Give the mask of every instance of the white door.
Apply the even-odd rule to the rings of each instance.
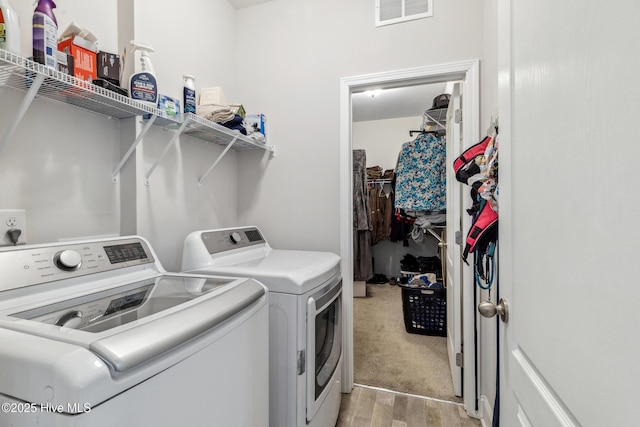
[[[640,284],[638,264],[640,233],[640,86],[637,75],[640,68],[639,31],[640,2],[633,0],[602,2],[579,0],[499,0],[500,222],[500,296],[508,300],[510,319],[501,325],[501,426],[626,426],[638,424],[638,400],[640,396]]]
[[[461,291],[462,287],[461,266],[461,252],[460,247],[455,241],[455,233],[461,231],[461,211],[462,207],[461,192],[461,184],[453,178],[455,174],[453,168],[454,159],[462,153],[461,126],[460,120],[456,120],[455,110],[461,112],[460,83],[455,83],[452,93],[447,114],[447,158],[446,162],[447,168],[447,219],[445,275],[447,290],[447,344],[450,366],[453,382],[454,394],[462,397],[462,372],[461,363],[462,323],[461,310],[462,306]]]

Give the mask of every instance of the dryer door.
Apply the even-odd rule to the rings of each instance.
[[[307,417],[307,421],[312,420],[324,401],[330,389],[329,385],[334,381],[335,376],[340,374],[336,369],[339,364],[342,352],[342,316],[341,309],[342,281],[339,277],[332,285],[307,299]]]

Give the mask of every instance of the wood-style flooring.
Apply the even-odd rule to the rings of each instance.
[[[468,417],[462,405],[457,403],[438,400],[377,389],[364,386],[355,386],[351,394],[343,394],[341,404],[340,413],[336,427],[455,427],[476,427],[481,425],[479,420]]]

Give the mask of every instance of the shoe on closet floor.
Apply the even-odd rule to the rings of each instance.
[[[383,274],[375,274],[371,279],[367,281],[367,283],[374,284],[384,284],[388,282],[388,281],[387,277]]]

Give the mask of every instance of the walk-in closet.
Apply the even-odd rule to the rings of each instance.
[[[382,90],[354,93],[352,97],[352,119],[354,239],[354,375],[356,384],[462,403],[459,390],[454,387],[447,348],[447,319],[445,247],[447,229],[446,200],[446,149],[448,124],[456,120],[451,98],[454,83],[435,83]]]

